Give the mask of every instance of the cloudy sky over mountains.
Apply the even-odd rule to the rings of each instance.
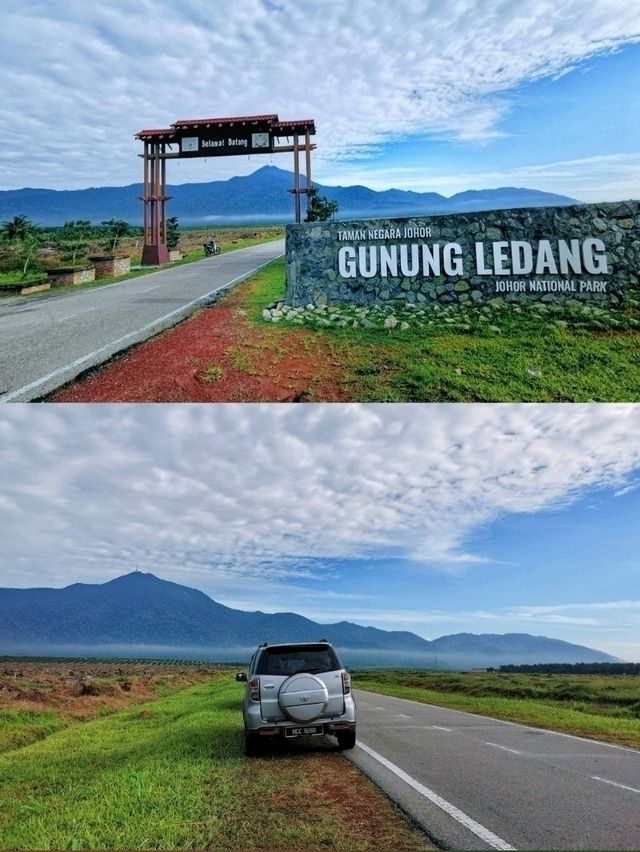
[[[6,406],[0,424],[0,462],[4,471],[0,491],[0,586],[62,586],[75,582],[102,582],[136,568],[200,589],[222,603],[243,609],[292,610],[320,621],[351,620],[388,629],[410,629],[430,639],[451,632],[530,632],[576,642],[640,661],[639,613],[640,406],[622,405],[414,405],[321,406]]]
[[[451,194],[465,189],[517,185],[562,193],[584,200],[615,200],[640,195],[640,118],[628,100],[640,87],[640,4],[626,0],[429,0],[215,0],[109,0],[96,4],[75,0],[3,0],[0,34],[0,84],[3,94],[0,157],[0,189],[39,186],[62,188],[126,184],[140,180],[139,144],[132,137],[141,128],[166,126],[177,119],[276,112],[282,119],[314,117],[318,127],[315,177],[323,183],[364,183],[375,189],[394,187]],[[171,163],[169,182],[204,181],[252,172],[270,158],[246,158]],[[288,157],[280,154],[276,164],[289,169]]]

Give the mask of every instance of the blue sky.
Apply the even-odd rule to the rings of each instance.
[[[507,96],[508,108],[498,125],[496,138],[474,141],[415,135],[383,145],[376,157],[356,168],[350,163],[350,181],[365,182],[375,188],[388,188],[390,178],[407,189],[441,192],[446,195],[472,188],[490,188],[500,185],[518,185],[558,192],[587,201],[626,199],[640,195],[640,114],[629,107],[629,93],[640,90],[640,46],[636,44],[584,61],[560,76],[553,76],[515,87]],[[338,169],[328,175],[330,183],[346,182]]]
[[[111,0],[96,5],[77,0],[3,0],[0,34],[0,81],[4,108],[0,121],[0,189],[39,186],[65,188],[132,183],[140,179],[139,146],[132,137],[142,127],[163,127],[178,119],[277,112],[281,118],[315,118],[318,129],[313,177],[328,184],[362,183],[377,189],[394,187],[444,193],[511,185],[559,192],[585,201],[614,200],[640,196],[640,118],[632,100],[640,85],[640,5],[623,0],[492,0],[332,0],[215,0]],[[169,182],[206,181],[252,172],[269,161],[266,157],[173,162],[169,170]],[[290,169],[288,155],[273,157],[274,164]]]
[[[449,405],[213,406],[7,406],[0,422],[0,461],[4,474],[0,492],[0,586],[62,586],[75,582],[102,582],[137,568],[200,589],[222,603],[246,610],[295,611],[321,622],[347,620],[388,629],[411,630],[427,638],[458,632],[487,633],[524,632],[568,640],[640,662],[640,405]]]

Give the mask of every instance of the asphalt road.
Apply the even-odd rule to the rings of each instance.
[[[358,713],[358,746],[347,755],[411,815],[439,845],[455,849],[640,849],[640,752],[619,747],[381,695],[356,690]]]
[[[87,369],[105,362],[116,353],[144,340],[175,324],[203,305],[213,302],[220,293],[284,252],[284,240],[278,240],[220,255],[197,262],[155,272],[135,279],[65,294],[0,301],[0,402],[35,400],[68,382]]]

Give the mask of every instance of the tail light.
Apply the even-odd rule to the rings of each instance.
[[[250,692],[250,696],[251,700],[256,701],[260,701],[260,681],[259,677],[255,677],[250,680],[249,684]]]
[[[346,695],[351,692],[351,677],[348,672],[343,670],[342,673],[342,680],[343,694]]]

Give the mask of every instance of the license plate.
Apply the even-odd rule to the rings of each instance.
[[[292,737],[307,736],[320,735],[323,733],[323,729],[322,725],[317,725],[313,726],[295,727],[285,728],[285,736],[289,738]]]

